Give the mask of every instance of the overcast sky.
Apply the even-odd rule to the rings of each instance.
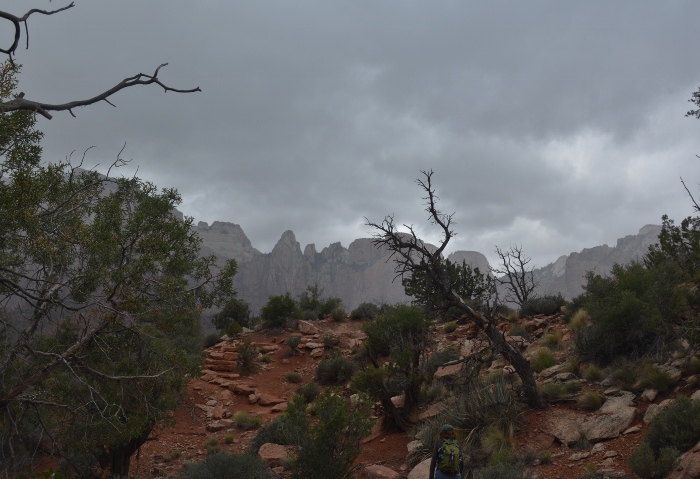
[[[699,1],[542,2],[369,0],[328,1],[77,0],[74,8],[51,17],[31,16],[29,22],[29,50],[18,49],[17,61],[23,65],[19,88],[29,99],[57,103],[93,96],[135,72],[151,73],[159,63],[170,62],[160,75],[162,81],[175,88],[201,87],[202,94],[166,94],[154,86],[123,90],[111,98],[117,109],[105,103],[55,115],[52,121],[39,117],[46,161],[56,161],[94,145],[85,164],[103,171],[126,142],[125,154],[143,177],[162,187],[176,187],[183,195],[182,211],[197,221],[239,223],[257,249],[268,253],[285,230],[292,229],[302,247],[314,242],[318,251],[337,240],[347,247],[353,239],[371,235],[364,218],[376,221],[393,212],[397,222],[415,224],[428,240],[434,241],[416,182],[421,169],[432,169],[444,212],[454,212],[456,237],[450,250],[477,250],[492,260],[494,247],[521,244],[536,266],[544,266],[565,254],[616,240],[650,223],[660,224],[664,212],[678,220],[693,213],[679,177],[700,194],[700,121],[684,117],[691,94],[700,86]],[[30,7],[55,9],[69,1],[3,1],[1,8],[21,16]],[[5,24],[0,33],[3,48],[11,42],[12,26]]]

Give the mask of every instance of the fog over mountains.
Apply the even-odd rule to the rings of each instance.
[[[249,302],[254,312],[258,312],[271,296],[289,292],[296,297],[309,285],[318,284],[324,291],[324,295],[341,297],[348,311],[364,301],[396,303],[409,300],[399,280],[395,280],[394,266],[387,249],[374,247],[371,238],[355,239],[346,249],[338,242],[325,247],[319,252],[313,243],[302,248],[292,231],[285,231],[270,253],[262,253],[253,246],[239,225],[217,221],[210,225],[200,221],[196,228],[203,241],[202,254],[215,254],[223,260],[234,259],[238,262],[239,271],[235,278],[235,284],[239,297]],[[606,275],[615,263],[625,263],[641,259],[651,245],[656,243],[662,227],[655,225],[646,225],[637,234],[618,239],[615,246],[602,245],[563,255],[554,263],[535,270],[535,276],[539,282],[538,295],[560,293],[569,300],[581,293],[585,273],[591,270]],[[485,272],[489,269],[489,262],[482,253],[471,251],[456,251],[449,255],[450,260],[467,263]]]

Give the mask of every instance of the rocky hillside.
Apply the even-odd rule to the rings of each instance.
[[[694,366],[693,352],[681,345],[678,353],[652,366],[667,378],[667,382],[657,381],[664,389],[636,379],[629,381],[614,367],[602,370],[592,365],[573,362],[572,347],[575,334],[560,314],[522,318],[501,324],[505,339],[520,348],[538,371],[547,365],[541,362],[543,348],[548,351],[551,365],[537,373],[537,383],[551,403],[546,410],[522,410],[516,422],[515,436],[508,441],[517,456],[525,460],[531,477],[541,479],[634,477],[628,467],[628,459],[650,428],[651,420],[681,396],[700,399],[700,379]],[[236,454],[248,450],[260,424],[269,424],[283,412],[299,385],[316,381],[317,366],[325,358],[340,356],[352,358],[353,352],[365,339],[360,321],[299,321],[298,327],[280,332],[250,331],[243,335],[261,350],[259,371],[248,376],[239,371],[237,347],[244,338],[226,339],[206,351],[206,369],[189,384],[185,398],[173,417],[172,423],[154,432],[132,462],[132,473],[146,479],[181,477],[183,463],[204,461],[209,454],[221,450]],[[382,431],[378,421],[372,433],[362,441],[362,452],[355,462],[353,472],[356,479],[424,479],[428,477],[428,446],[416,438],[416,430],[406,433]],[[479,350],[485,339],[471,324],[461,325],[448,333],[443,325],[435,324],[431,330],[434,341],[431,351],[453,349],[466,358]],[[272,442],[259,446],[258,455],[268,463],[277,478],[289,478],[289,448]],[[700,477],[700,443],[683,456],[669,478],[686,479]],[[451,361],[438,368],[433,377],[433,385],[439,388],[459,383],[466,372],[464,361]],[[440,395],[421,409],[417,422],[442,424],[449,399]],[[509,364],[500,356],[482,365],[481,376],[487,378],[502,374],[517,391],[517,381]],[[293,335],[302,336],[297,352],[292,355],[285,339]],[[323,340],[329,334],[339,339],[337,346],[329,346]],[[350,401],[352,392],[346,387],[337,390]],[[252,428],[242,420],[247,417],[258,418]],[[293,382],[290,374],[298,376]]]
[[[399,280],[394,281],[394,266],[386,249],[376,249],[370,238],[356,239],[346,248],[339,243],[334,243],[318,252],[314,244],[307,245],[302,249],[292,231],[285,231],[270,253],[262,253],[255,249],[240,226],[232,223],[216,222],[210,225],[201,221],[196,228],[203,240],[203,253],[213,253],[223,259],[236,259],[239,265],[239,274],[234,278],[239,296],[250,303],[254,311],[258,311],[271,295],[283,294],[288,291],[296,297],[309,285],[318,284],[328,296],[339,296],[350,310],[365,301],[396,303],[408,300]],[[592,270],[606,275],[614,263],[625,263],[642,258],[650,245],[656,243],[661,226],[647,225],[640,229],[638,234],[619,239],[614,247],[605,245],[589,248],[560,257],[556,262],[534,271],[540,283],[538,291],[539,295],[560,293],[569,300],[581,293],[586,271]],[[484,271],[489,270],[489,263],[482,253],[471,251],[456,251],[449,256],[449,260],[467,263]]]

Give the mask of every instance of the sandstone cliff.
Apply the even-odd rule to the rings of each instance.
[[[395,279],[394,266],[386,249],[377,249],[370,238],[357,239],[346,248],[339,243],[334,243],[318,252],[314,244],[309,244],[302,250],[292,231],[285,231],[270,253],[262,253],[255,249],[239,225],[215,221],[211,226],[201,221],[196,228],[203,240],[203,254],[214,253],[223,260],[233,258],[238,262],[239,272],[235,278],[235,285],[240,297],[248,301],[256,313],[270,296],[289,292],[296,297],[309,285],[318,284],[324,291],[324,295],[341,297],[348,311],[364,301],[396,303],[409,300],[404,294],[400,279]],[[560,293],[569,299],[581,294],[585,273],[590,270],[607,275],[614,263],[625,263],[642,258],[650,245],[656,243],[661,226],[646,225],[637,234],[618,239],[616,246],[602,245],[565,255],[546,267],[535,270],[535,274],[540,283],[537,291],[539,295]],[[482,253],[471,251],[456,251],[447,258],[458,263],[464,261],[483,272],[489,271],[489,263]]]
[[[264,254],[255,249],[239,225],[215,221],[211,226],[201,221],[196,228],[203,241],[202,254],[213,253],[223,259],[237,259],[239,270],[234,282],[239,296],[250,303],[253,311],[259,311],[271,295],[285,294],[288,290],[295,298],[310,285],[317,284],[324,289],[324,296],[336,296],[342,298],[345,306],[349,310],[366,301],[394,303],[408,301],[399,278],[395,280],[394,265],[386,249],[377,249],[370,238],[357,239],[346,248],[339,243],[334,243],[318,252],[314,244],[309,244],[302,250],[292,231],[285,231],[270,253]],[[482,254],[475,252],[456,252],[448,256],[450,260],[467,263],[484,271],[488,271],[488,262]]]
[[[540,295],[561,293],[565,298],[570,299],[582,293],[586,272],[593,271],[598,274],[607,275],[615,263],[626,264],[632,261],[640,261],[647,252],[650,245],[657,243],[661,225],[646,225],[640,229],[638,235],[631,235],[618,239],[616,246],[612,247],[605,245],[585,249],[578,253],[574,252],[567,256],[560,256],[557,261],[543,268],[535,270],[535,276],[540,282],[537,292]]]

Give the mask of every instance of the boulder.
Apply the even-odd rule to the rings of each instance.
[[[580,429],[581,425],[584,421],[585,417],[574,412],[562,410],[554,411],[549,414],[542,428],[543,432],[555,437],[562,444],[568,446],[574,445],[581,438]]]
[[[572,373],[568,372],[562,372],[556,374],[542,382],[547,383],[551,382],[556,383],[562,383],[578,379],[576,375]]]
[[[265,443],[260,448],[258,453],[259,457],[271,467],[282,466],[286,464],[293,453],[293,446],[285,446],[272,443]]]
[[[217,420],[221,419],[224,417],[224,413],[225,411],[222,405],[221,404],[217,404],[214,408],[212,412],[212,417]]]
[[[429,472],[430,468],[431,458],[428,458],[423,461],[413,468],[409,474],[408,473],[407,479],[424,479],[429,477]]]
[[[557,374],[562,371],[565,367],[565,365],[555,365],[541,371],[538,376],[538,380],[542,380],[547,379]]]
[[[273,413],[277,413],[281,412],[286,411],[288,407],[288,403],[286,402],[282,402],[284,403],[277,404],[271,408],[271,412]]]
[[[413,452],[415,450],[423,446],[421,445],[423,444],[421,440],[413,440],[407,444],[407,451],[409,454]]]
[[[600,409],[595,417],[587,420],[581,425],[581,429],[584,433],[590,442],[597,442],[618,437],[622,432],[626,430],[632,425],[637,410],[632,406],[635,395],[627,391],[622,391],[619,396],[609,397]]]
[[[401,479],[402,476],[400,474],[385,466],[379,465],[370,465],[365,467],[365,472],[369,478],[374,479]]]
[[[256,389],[251,386],[242,384],[235,384],[233,388],[233,392],[236,394],[241,395],[247,395],[254,394]]]
[[[316,348],[318,349],[313,349],[310,353],[310,357],[313,358],[319,358],[323,356],[324,352],[324,348]]]
[[[308,321],[307,321],[302,320],[298,321],[298,327],[299,331],[303,334],[310,335],[316,334],[320,332],[319,328],[318,328],[312,324]]]
[[[258,404],[262,406],[272,406],[286,402],[286,400],[276,397],[266,393],[260,393],[258,397]]]
[[[221,421],[214,421],[208,424],[207,423],[206,430],[209,432],[217,432],[227,428],[228,427],[230,427],[225,423]]]
[[[587,421],[580,427],[590,442],[596,442],[617,437],[632,425],[636,411],[634,407],[622,406],[614,413],[599,415]]]
[[[700,477],[700,443],[698,443],[689,451],[682,455],[676,467],[665,479],[694,479]]]
[[[462,369],[462,363],[453,364],[439,367],[435,373],[433,377],[435,380],[454,379],[459,375]]]
[[[645,424],[649,424],[661,411],[667,407],[672,403],[672,399],[667,399],[658,404],[651,404],[647,409],[644,414],[643,421]]]

